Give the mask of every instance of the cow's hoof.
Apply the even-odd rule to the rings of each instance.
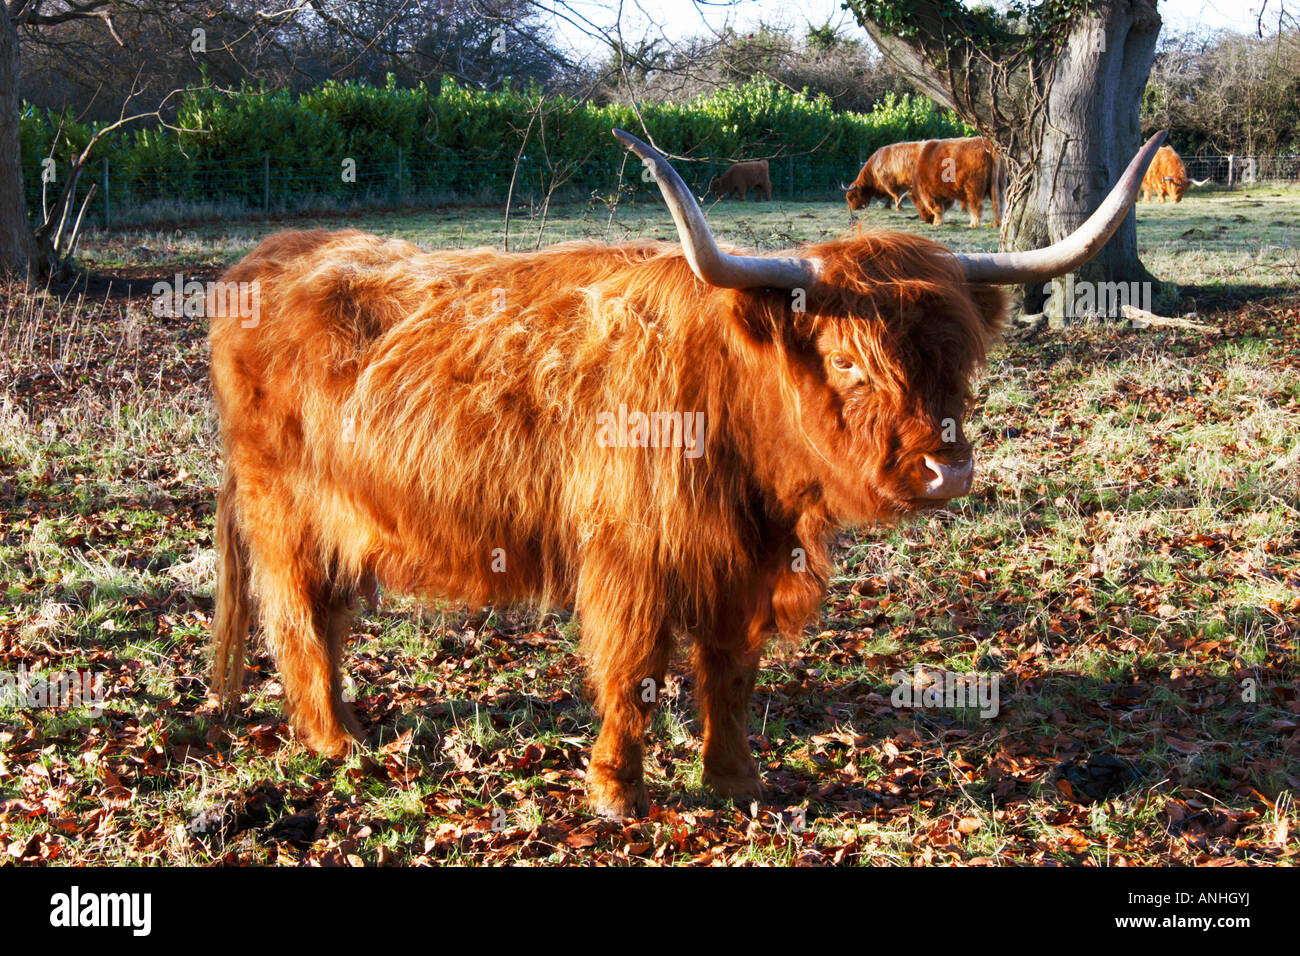
[[[730,799],[739,803],[761,798],[763,791],[762,779],[754,765],[745,771],[713,774],[706,770],[703,775],[703,783],[721,798]]]
[[[295,734],[309,749],[318,755],[329,758],[345,758],[365,747],[366,736],[349,710],[341,715],[338,721],[324,726],[308,727],[295,726]]]
[[[299,736],[309,749],[321,757],[342,759],[348,757],[356,750],[360,750],[363,744],[354,737],[345,733],[303,733]]]
[[[597,815],[608,820],[619,821],[629,818],[640,818],[648,815],[650,806],[648,791],[642,780],[632,784],[622,781],[608,779],[602,780],[589,777],[587,782],[588,802],[593,812]]]

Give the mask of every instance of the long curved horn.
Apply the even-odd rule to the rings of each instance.
[[[719,249],[697,202],[677,173],[660,153],[639,139],[620,129],[613,129],[613,135],[641,159],[659,186],[675,222],[686,258],[692,270],[701,280],[716,287],[737,289],[764,287],[789,289],[806,287],[815,282],[818,271],[817,261],[794,257],[751,257],[728,254]]]
[[[851,187],[848,185],[846,185],[841,182],[839,187],[841,191],[847,192]]]
[[[1205,185],[1211,181],[1211,176],[1201,180],[1192,179],[1191,183],[1196,186],[1201,187]]]
[[[1143,177],[1152,159],[1167,135],[1167,131],[1160,131],[1151,137],[1133,159],[1116,185],[1095,212],[1073,233],[1050,246],[1038,250],[979,254],[956,254],[969,282],[989,284],[1025,284],[1066,274],[1091,259],[1110,238],[1129,213],[1139,191]]]

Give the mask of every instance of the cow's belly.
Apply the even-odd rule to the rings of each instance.
[[[350,519],[355,529],[349,536],[358,543],[355,564],[374,574],[384,589],[428,599],[439,598],[476,604],[526,602],[571,603],[573,590],[563,517],[547,506],[528,513],[491,491],[493,484],[485,474],[481,481],[456,484],[454,475],[434,485],[388,483],[371,486],[352,506]]]

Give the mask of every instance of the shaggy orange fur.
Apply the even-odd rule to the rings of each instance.
[[[854,211],[868,207],[876,199],[884,201],[887,196],[893,203],[894,209],[898,210],[904,197],[911,189],[915,175],[918,158],[925,141],[910,141],[891,144],[880,148],[871,155],[856,178],[846,191],[846,199],[849,209]]]
[[[755,190],[755,202],[762,198],[771,201],[773,191],[769,171],[769,164],[767,160],[759,160],[733,164],[720,176],[712,177],[708,192],[720,199],[734,197],[743,201],[750,189]]]
[[[986,197],[991,200],[996,224],[1000,226],[1003,209],[1005,166],[988,139],[983,137],[931,140],[924,143],[917,160],[915,177],[912,184],[912,197],[924,221],[941,226],[945,209],[955,201],[960,201],[970,214],[970,227],[975,228],[981,224],[983,203]]]
[[[226,274],[226,281],[259,283],[260,315],[211,318],[212,379],[226,459],[217,517],[218,583],[214,632],[214,689],[230,703],[241,694],[251,595],[281,676],[295,732],[321,754],[342,754],[361,733],[341,695],[340,654],[360,598],[383,588],[480,604],[531,601],[577,607],[601,725],[588,770],[591,802],[607,816],[646,811],[641,739],[652,708],[642,693],[646,678],[662,685],[674,636],[691,638],[702,714],[704,778],[720,795],[757,796],[760,779],[747,743],[746,722],[759,656],[773,631],[795,636],[820,605],[832,565],[828,543],[836,527],[892,520],[924,506],[925,453],[960,462],[972,454],[960,427],[970,379],[1005,311],[1001,291],[968,284],[947,249],[915,236],[873,233],[804,248],[823,265],[802,312],[789,291],[713,289],[694,277],[678,245],[650,242],[611,246],[575,242],[524,255],[484,249],[432,252],[353,231],[275,234]],[[610,447],[598,440],[598,422],[621,409],[704,414],[703,454],[691,458],[679,447]]]
[[[1159,197],[1160,202],[1165,203],[1170,196],[1176,203],[1180,202],[1189,185],[1189,181],[1181,157],[1172,147],[1162,146],[1157,152],[1144,176],[1141,189],[1143,201],[1149,202],[1153,193]]]

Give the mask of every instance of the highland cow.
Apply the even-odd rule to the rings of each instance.
[[[682,245],[569,243],[536,252],[433,251],[352,231],[285,232],[269,238],[227,273],[227,281],[259,283],[259,316],[211,319],[212,378],[225,456],[217,509],[218,580],[214,621],[214,691],[229,704],[239,700],[254,595],[263,636],[276,658],[291,724],[304,743],[322,754],[342,755],[364,735],[342,693],[341,658],[359,600],[383,589],[481,604],[532,601],[576,607],[601,724],[588,769],[589,798],[597,812],[614,817],[647,812],[642,739],[677,636],[691,639],[702,720],[704,781],[723,797],[753,798],[761,791],[745,728],[760,655],[774,632],[797,636],[824,599],[836,529],[897,520],[968,492],[974,471],[974,450],[961,428],[973,374],[1004,319],[1003,283],[1033,283],[1072,270],[1099,248],[1127,214],[1158,136],[1137,156],[1103,207],[1073,235],[1044,250],[962,256],[920,237],[876,232],[803,247],[786,255],[740,255],[718,247],[695,200],[663,157],[633,136],[615,131],[654,173],[679,229]],[[658,411],[655,442],[645,423]]]
[[[851,212],[866,208],[876,199],[892,201],[894,210],[900,209],[903,198],[910,192],[915,175],[917,163],[924,141],[908,141],[887,145],[877,150],[870,156],[853,183],[840,186],[846,193],[846,201]]]
[[[720,199],[735,197],[743,201],[750,189],[755,190],[755,202],[764,199],[771,202],[773,189],[769,173],[769,164],[767,160],[735,163],[721,175],[711,178],[708,193]]]
[[[990,140],[983,136],[925,141],[918,156],[911,194],[923,221],[941,226],[944,212],[954,202],[960,202],[970,215],[970,227],[975,228],[981,224],[984,199],[991,200],[996,225],[1001,226],[1005,188],[1005,163],[997,154]]]
[[[1143,201],[1150,202],[1152,194],[1158,195],[1160,203],[1165,203],[1170,196],[1176,204],[1180,201],[1190,185],[1203,186],[1211,180],[1189,180],[1185,167],[1179,155],[1172,147],[1162,146],[1156,155],[1144,176],[1141,189]]]

